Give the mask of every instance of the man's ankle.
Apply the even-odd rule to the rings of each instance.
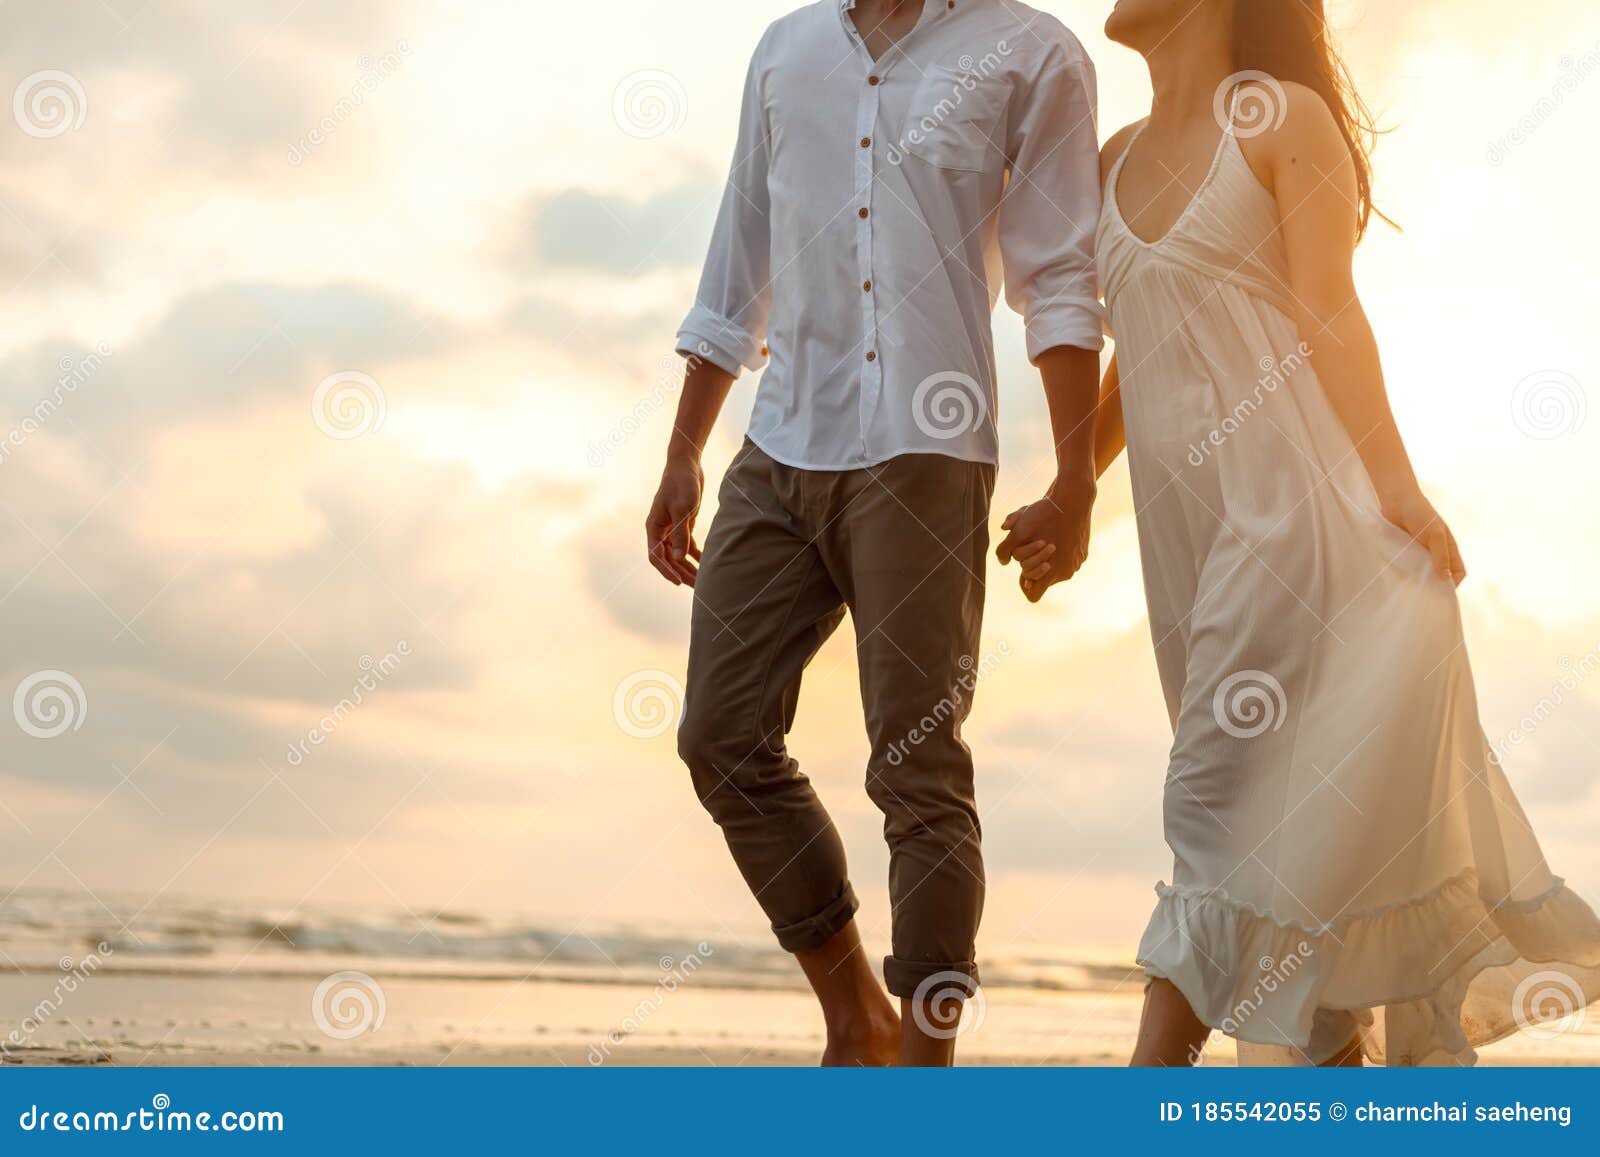
[[[886,1035],[899,1035],[898,1018],[889,1002],[880,996],[875,1002],[869,992],[858,1002],[848,1006],[823,1010],[828,1039],[845,1042],[864,1043]]]

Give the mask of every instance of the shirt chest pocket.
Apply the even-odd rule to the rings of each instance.
[[[905,151],[937,167],[966,171],[983,171],[994,157],[1004,156],[1004,118],[1009,88],[998,79],[987,78],[938,66],[930,66],[915,88],[902,134]]]

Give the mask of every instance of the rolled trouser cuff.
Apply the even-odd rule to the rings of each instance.
[[[974,961],[947,963],[912,961],[890,956],[884,959],[884,977],[889,993],[898,997],[935,1001],[958,996],[969,997],[975,993],[980,983],[978,968]]]
[[[810,951],[821,947],[845,928],[851,921],[859,906],[857,898],[851,886],[846,882],[840,895],[819,912],[801,921],[781,926],[774,924],[773,929],[781,948],[790,952]]]

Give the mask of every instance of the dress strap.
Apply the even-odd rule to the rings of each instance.
[[[1114,190],[1123,167],[1134,146],[1150,122],[1148,117],[1139,123],[1130,136],[1127,143],[1113,164],[1107,178],[1107,187]]]
[[[1236,82],[1231,91],[1228,108],[1227,121],[1223,128],[1225,135],[1235,135],[1236,129],[1237,111],[1243,82]]]

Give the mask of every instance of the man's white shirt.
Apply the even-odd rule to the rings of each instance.
[[[1030,359],[1055,346],[1101,349],[1103,320],[1092,249],[1101,205],[1093,66],[1076,38],[1056,19],[1010,0],[926,0],[919,24],[874,63],[849,14],[855,0],[820,0],[771,24],[754,52],[747,76],[735,155],[694,307],[681,326],[677,349],[733,372],[764,369],[748,434],[770,456],[793,467],[855,469],[908,453],[939,453],[984,463],[997,460],[995,364],[991,319],[1003,279],[1007,300],[1025,319]]]

